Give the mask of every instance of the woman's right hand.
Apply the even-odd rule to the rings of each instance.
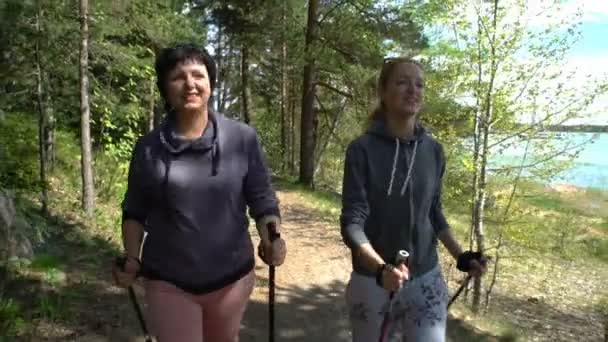
[[[392,292],[398,291],[403,285],[403,283],[409,279],[409,270],[405,264],[401,264],[392,268],[388,268],[384,269],[382,277],[382,284],[385,289]]]
[[[135,281],[140,270],[141,266],[139,261],[132,257],[128,257],[125,261],[123,266],[116,262],[113,264],[112,273],[116,285],[122,287],[127,288],[132,285]]]

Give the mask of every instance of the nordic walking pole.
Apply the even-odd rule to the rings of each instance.
[[[453,296],[448,303],[447,307],[448,309],[459,296],[464,289],[468,284],[470,281],[472,277],[471,275],[468,275],[462,285],[461,285]]]
[[[468,275],[465,279],[464,281],[452,297],[448,303],[447,308],[448,309],[459,296],[469,283],[473,276],[472,275]],[[485,264],[489,258],[481,257],[478,262]]]
[[[144,334],[144,338],[145,342],[153,342],[152,338],[148,331],[142,312],[137,300],[133,287],[129,285],[128,290],[130,299],[135,311],[142,330]],[[116,264],[120,269],[124,271],[124,267],[126,262],[126,257],[120,257],[116,259]]]
[[[273,266],[271,260],[269,260],[269,324],[269,342],[274,342],[275,338],[275,329],[274,322],[275,324],[274,314],[275,292],[275,266]],[[271,245],[276,239],[280,238],[280,233],[277,232],[276,225],[273,221],[267,224]]]
[[[389,295],[389,305],[386,312],[385,312],[383,320],[381,326],[379,342],[384,342],[387,337],[390,318],[390,313],[392,309],[392,302],[395,292],[391,292]],[[406,250],[400,250],[397,254],[395,261],[396,267],[397,267],[403,264],[407,265],[409,254]]]

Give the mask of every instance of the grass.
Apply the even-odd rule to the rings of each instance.
[[[549,333],[535,325],[547,321],[553,326],[560,317],[560,310],[555,309],[554,318],[544,316],[540,309],[571,307],[577,312],[587,305],[599,310],[604,307],[599,294],[593,294],[594,289],[576,285],[569,287],[563,282],[574,282],[578,279],[588,279],[590,283],[598,285],[605,274],[606,264],[597,258],[590,261],[590,253],[579,254],[563,265],[550,248],[541,252],[520,247],[518,252],[528,256],[523,259],[505,259],[501,261],[502,271],[494,291],[499,295],[482,317],[477,317],[471,313],[467,306],[456,304],[452,313],[480,329],[501,336],[501,341],[524,341],[537,338],[539,333]],[[68,309],[78,298],[76,293],[71,293],[69,289],[60,290],[65,286],[66,271],[69,261],[65,256],[51,252],[38,254],[30,263],[20,264],[18,274],[36,277],[44,287],[51,289],[29,300],[31,307],[26,308],[10,297],[0,297],[0,320],[4,326],[0,327],[11,336],[18,336],[31,329],[32,317],[36,316],[48,322],[67,322],[75,318],[78,313]],[[335,193],[309,190],[286,179],[277,179],[273,182],[278,189],[300,196],[302,204],[318,211],[334,222],[339,215],[340,199]],[[67,233],[65,238],[92,250],[103,248],[106,244],[115,245],[118,241],[110,239],[119,236],[115,228],[92,224],[86,234],[79,234],[77,229]],[[464,209],[448,205],[448,215],[461,241],[465,241],[469,215]],[[533,210],[559,212],[560,208],[573,206],[570,198],[549,193],[550,199],[546,201],[535,199]],[[550,225],[540,225],[546,220],[530,217],[527,221],[533,221],[537,231],[525,236],[530,239],[539,239],[551,229]],[[57,199],[61,212],[69,213],[76,199],[68,196]],[[93,269],[99,268],[99,260],[92,254],[79,260]],[[87,223],[87,218],[71,213],[70,224]],[[107,222],[112,222],[119,211],[110,209],[104,214]],[[606,248],[606,236],[598,236],[594,241],[599,244],[595,249]],[[606,232],[607,223],[605,218],[596,225],[601,232]],[[544,304],[536,310],[528,301],[530,297]],[[529,312],[539,318],[535,324],[527,325]],[[450,274],[452,292],[455,286],[453,281],[458,275]],[[55,231],[51,220],[46,222],[50,231]],[[592,277],[585,276],[592,273],[594,268],[601,271]],[[591,220],[593,212],[586,212],[584,218]],[[574,209],[569,209],[570,213],[580,214]],[[523,312],[517,312],[517,308],[523,308]],[[445,257],[446,253],[442,253],[445,266]],[[493,234],[489,234],[490,242]]]
[[[505,233],[505,239],[512,244],[512,250],[531,255],[551,255],[571,259],[586,260],[590,258],[608,263],[608,193],[595,189],[589,189],[572,193],[548,192],[542,184],[531,182],[522,182],[521,189],[522,195],[517,198],[513,207],[518,213],[511,217],[514,221],[501,227]],[[289,178],[277,178],[272,181],[278,189],[296,192],[303,202],[315,209],[329,221],[334,221],[339,217],[341,205],[340,195],[332,191],[317,191],[311,190]],[[470,210],[459,201],[445,204],[450,222],[464,242],[470,224]],[[495,245],[499,226],[491,221],[497,212],[502,214],[502,210],[495,210],[487,209],[489,222],[486,222],[489,246]]]
[[[58,131],[57,140],[57,162],[53,171],[49,174],[51,215],[41,214],[36,173],[18,172],[7,173],[0,177],[0,187],[10,183],[17,187],[15,205],[19,216],[29,224],[26,234],[34,245],[36,253],[32,260],[16,259],[0,262],[0,342],[21,339],[29,340],[37,335],[37,329],[65,325],[78,320],[87,310],[80,305],[91,299],[83,299],[82,293],[87,279],[99,277],[100,270],[105,273],[110,254],[118,251],[120,236],[118,224],[120,217],[120,201],[112,195],[117,193],[115,184],[108,184],[110,191],[105,191],[106,197],[98,200],[95,216],[91,218],[85,216],[80,208],[79,149],[70,137]],[[36,155],[22,154],[20,149],[8,150],[14,143],[4,140],[13,138],[9,125],[0,127],[7,135],[0,134],[0,153],[17,160],[19,154],[34,161],[22,160],[19,164],[37,169]],[[101,157],[95,169],[109,169],[117,167]],[[35,127],[28,126],[20,130],[31,136],[35,136]],[[36,138],[31,140],[29,148],[35,149]],[[83,250],[87,253],[74,253]],[[0,168],[8,166],[1,163]]]
[[[493,207],[489,208],[486,229],[488,247],[496,244],[498,226],[505,232],[505,245],[500,265],[500,275],[494,291],[496,297],[482,318],[474,316],[466,306],[456,303],[453,313],[482,329],[503,336],[504,341],[517,341],[549,336],[552,329],[565,334],[569,332],[555,326],[562,320],[565,326],[576,324],[568,321],[581,316],[608,317],[608,296],[601,286],[608,277],[608,193],[594,189],[572,193],[562,193],[547,191],[544,186],[533,183],[522,183],[523,196],[518,197],[510,223],[501,227],[493,221],[501,211]],[[120,239],[119,227],[120,213],[120,184],[98,183],[108,187],[98,204],[94,219],[81,215],[79,194],[78,147],[69,139],[59,134],[58,165],[51,179],[51,207],[57,216],[45,217],[39,214],[35,178],[31,173],[7,173],[8,177],[0,180],[27,185],[27,190],[21,193],[17,205],[22,216],[32,225],[31,238],[36,242],[38,253],[32,261],[15,260],[0,267],[0,330],[8,338],[22,335],[40,320],[53,321],[70,321],[79,315],[73,304],[84,301],[81,298],[90,285],[86,282],[99,276],[100,265],[110,259],[110,253],[117,251]],[[339,195],[331,191],[312,191],[288,178],[277,178],[273,180],[277,189],[287,191],[300,198],[302,205],[316,210],[324,219],[335,222],[340,214],[341,200]],[[471,216],[464,201],[445,204],[449,220],[461,242],[465,242]],[[34,282],[40,291],[32,294],[3,291],[10,282]],[[99,158],[96,167],[109,174],[114,166],[109,158]],[[85,255],[71,255],[65,243],[76,245],[89,252]],[[88,273],[79,280],[84,286],[74,288],[69,277],[84,272]],[[10,156],[19,155],[19,151],[5,151],[7,146],[0,133],[0,152]],[[447,274],[453,291],[456,274]],[[59,234],[65,245],[56,245],[54,240]],[[442,253],[445,269],[449,269],[446,253]],[[504,204],[504,198],[497,198],[495,202],[498,207]],[[10,281],[3,281],[3,272],[9,274]],[[505,190],[495,186],[493,195]],[[75,264],[79,267],[78,272],[71,272]],[[23,161],[23,166],[37,164]]]
[[[525,332],[518,330],[516,326],[500,317],[492,312],[487,312],[481,317],[475,316],[468,307],[460,303],[456,303],[450,309],[450,315],[469,324],[474,326],[481,331],[488,332],[498,337],[499,341],[504,342],[519,342],[528,341]],[[455,341],[469,341],[464,339],[455,339]]]
[[[276,189],[290,191],[296,193],[307,206],[316,210],[326,219],[335,221],[338,216],[339,216],[341,204],[341,198],[339,194],[328,191],[318,191],[312,190],[303,185],[297,183],[292,179],[284,177],[277,177],[273,179],[273,183]]]
[[[0,341],[4,341],[3,338],[7,338],[12,336],[16,336],[24,332],[27,328],[27,324],[23,318],[23,314],[19,305],[11,298],[5,298],[0,295],[0,329],[3,333],[0,337]]]
[[[499,225],[494,221],[502,211],[499,207],[489,207],[486,225],[486,246],[496,246],[498,229],[503,229],[504,235],[500,273],[493,291],[493,301],[481,317],[475,316],[467,306],[456,304],[455,309],[456,315],[469,321],[478,328],[500,335],[502,341],[557,340],[570,335],[591,338],[594,328],[578,328],[573,326],[585,326],[580,317],[594,316],[593,324],[601,326],[600,317],[606,309],[606,295],[602,284],[608,277],[608,193],[592,189],[570,193],[548,191],[544,186],[534,183],[522,183],[521,194],[513,204],[514,214],[509,216],[505,225]],[[334,221],[339,213],[340,198],[336,193],[312,191],[286,180],[276,180],[277,187],[283,190],[296,191],[305,204],[323,212]],[[470,213],[466,205],[457,202],[445,204],[448,218],[461,242],[465,242],[470,223]],[[445,250],[442,254],[444,269],[448,269],[450,261]],[[493,186],[493,196],[500,196],[504,188]],[[505,197],[496,199],[495,205],[504,205]],[[485,283],[486,287],[494,270],[491,266]],[[458,273],[454,272],[451,279],[458,278]],[[487,254],[493,255],[495,250],[490,249]],[[456,289],[453,283],[450,289]]]

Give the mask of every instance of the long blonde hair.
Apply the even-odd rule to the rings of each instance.
[[[409,63],[418,66],[424,72],[424,66],[419,62],[409,57],[395,57],[393,58],[385,58],[379,75],[377,84],[376,89],[376,94],[378,99],[378,103],[375,108],[370,114],[368,118],[368,123],[381,118],[385,115],[386,109],[381,99],[381,96],[386,86],[391,74],[394,70],[397,65]]]

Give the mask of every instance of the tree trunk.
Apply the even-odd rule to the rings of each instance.
[[[296,85],[293,81],[291,84],[290,107],[290,174],[295,176],[296,170],[296,144],[297,140],[296,131]]]
[[[219,109],[222,114],[226,111],[226,105],[229,94],[229,89],[227,85],[228,80],[231,67],[229,58],[226,58],[223,63],[223,68],[221,72],[221,82],[222,86],[221,90],[220,101]],[[234,56],[233,46],[230,44],[227,49],[228,53],[227,56]]]
[[[494,265],[492,277],[486,293],[485,306],[486,311],[489,308],[491,299],[492,292],[497,280],[499,272],[499,261],[501,256],[500,254],[500,250],[502,246],[502,234],[500,234],[499,237],[494,260]]]
[[[475,226],[475,232],[476,250],[479,252],[483,252],[485,248],[485,233],[484,229],[485,205],[487,190],[487,163],[488,151],[487,149],[489,133],[489,121],[486,121],[488,114],[484,115],[483,136],[483,142],[481,148],[480,155],[481,159],[480,164],[479,183],[479,187],[474,209],[476,217]],[[473,297],[473,312],[478,313],[481,301],[482,277],[479,277],[474,278]],[[488,106],[487,111],[491,112],[491,102],[489,102],[485,105]]]
[[[89,89],[88,70],[88,0],[80,0],[81,43],[80,50],[80,101],[81,123],[81,150],[82,184],[82,206],[88,216],[92,216],[94,207],[94,189],[92,163],[92,153],[90,129],[90,113],[88,87]]]
[[[287,114],[287,88],[288,84],[287,71],[287,42],[285,33],[287,29],[287,1],[284,0],[282,10],[282,23],[283,31],[282,29],[281,56],[281,106],[280,110],[281,114],[281,157],[282,171],[286,170],[289,163],[288,153],[287,128],[288,123]]]
[[[148,124],[147,122],[148,130],[149,132],[153,130],[155,127],[156,108],[155,101],[155,82],[154,78],[150,78],[150,93],[148,109]]]
[[[477,200],[479,196],[479,174],[481,169],[480,164],[480,160],[481,131],[480,126],[481,122],[482,110],[481,108],[482,104],[481,100],[482,96],[482,81],[483,71],[482,62],[481,39],[482,35],[481,26],[481,21],[478,17],[478,49],[477,74],[476,105],[474,121],[473,148],[473,186],[471,206],[471,225],[469,233],[469,251],[474,249],[476,226],[479,219],[479,215],[477,205]],[[469,287],[467,286],[464,293],[465,301],[468,297]]]
[[[225,113],[230,93],[228,85],[228,81],[230,77],[231,70],[233,66],[230,57],[235,55],[234,51],[234,47],[231,41],[226,41],[223,48],[227,51],[226,58],[222,58],[222,68],[218,70],[219,75],[218,80],[218,84],[221,84],[221,88],[218,92],[219,102],[219,106],[218,106],[220,113]]]
[[[305,47],[305,56],[307,61],[304,68],[303,78],[301,121],[300,169],[299,182],[309,187],[313,187],[314,181],[314,154],[316,143],[316,134],[315,126],[317,113],[314,108],[316,72],[315,61],[312,50],[312,46],[316,38],[317,32],[317,20],[319,0],[309,0],[308,7],[308,17]]]
[[[45,143],[45,136],[47,119],[46,112],[46,107],[43,103],[45,97],[43,93],[43,79],[42,75],[43,71],[41,59],[41,51],[40,42],[42,39],[42,30],[41,28],[42,12],[40,1],[37,1],[36,6],[37,6],[36,23],[36,28],[37,34],[35,46],[36,82],[37,104],[39,115],[39,152],[40,172],[41,196],[42,212],[46,215],[48,212],[48,184],[47,180],[48,158]]]
[[[48,171],[52,171],[54,169],[56,157],[55,140],[55,118],[52,103],[51,89],[50,84],[51,84],[48,73],[43,73],[44,76],[43,81],[46,91],[45,111],[44,112],[46,120],[45,122],[43,134],[44,138],[44,145],[47,168]]]
[[[215,110],[220,111],[221,92],[222,86],[223,76],[222,72],[223,68],[222,45],[221,46],[222,38],[222,28],[221,23],[218,22],[217,31],[217,40],[215,50],[215,57],[217,68],[217,75],[218,75],[216,84],[215,88],[215,99],[216,97],[215,106]]]
[[[54,168],[56,158],[55,129],[55,118],[53,106],[53,100],[50,75],[48,70],[41,61],[43,93],[46,95],[43,104],[44,112],[44,121],[43,130],[44,144],[43,144],[46,161],[46,169],[47,173],[53,170]],[[48,32],[49,21],[43,21],[44,17],[41,4],[37,3],[40,8],[41,32]],[[43,50],[42,46],[38,46]],[[46,44],[45,48],[49,46]]]
[[[331,120],[329,131],[325,140],[322,144],[317,154],[315,165],[315,175],[317,174],[320,168],[322,156],[329,145],[333,136],[334,136],[339,125],[338,125],[340,117],[346,106],[346,101],[344,101],[340,110],[335,112]]]
[[[498,0],[494,0],[493,15],[493,28],[492,37],[490,43],[490,78],[484,100],[484,108],[483,119],[481,123],[482,135],[482,139],[480,155],[479,189],[475,204],[476,220],[475,224],[476,246],[477,251],[483,253],[485,248],[485,238],[484,225],[485,205],[487,190],[487,165],[490,152],[488,147],[489,145],[489,137],[491,132],[494,107],[493,104],[493,88],[498,66],[496,52],[495,48],[498,4]],[[478,313],[481,301],[482,277],[476,277],[474,283],[473,306],[472,308],[474,313]]]
[[[243,119],[246,124],[250,124],[249,102],[248,91],[249,67],[249,63],[248,59],[249,51],[248,47],[243,42],[241,52],[241,107],[242,115]]]

